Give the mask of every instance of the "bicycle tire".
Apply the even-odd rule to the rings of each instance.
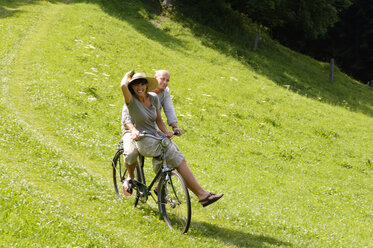
[[[113,183],[115,192],[118,199],[122,201],[122,184],[126,177],[127,171],[124,164],[124,160],[122,157],[123,151],[122,149],[117,151],[112,161],[113,175]]]
[[[159,208],[160,212],[163,216],[166,223],[170,228],[180,231],[182,233],[186,233],[189,229],[191,218],[191,205],[189,192],[186,185],[184,180],[180,174],[175,171],[170,171],[172,172],[168,172],[169,178],[167,181],[163,180],[160,181],[159,190],[160,194],[158,196]]]

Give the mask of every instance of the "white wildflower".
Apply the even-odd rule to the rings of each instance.
[[[96,75],[96,74],[91,72],[84,72],[84,74],[89,75],[97,76]]]
[[[90,45],[85,46],[85,48],[90,49],[97,49],[95,47],[89,44]]]

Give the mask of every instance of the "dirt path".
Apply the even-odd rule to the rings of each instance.
[[[103,173],[107,173],[107,167],[105,170],[97,165],[97,161],[90,160],[87,154],[82,154],[81,151],[69,147],[59,139],[54,128],[46,117],[31,107],[27,93],[27,85],[30,80],[34,80],[29,74],[32,67],[32,57],[35,51],[42,49],[39,44],[47,37],[48,31],[56,20],[66,11],[68,11],[69,5],[59,3],[55,4],[45,3],[43,7],[39,10],[37,18],[34,18],[35,22],[28,27],[26,32],[22,34],[22,39],[12,45],[7,54],[1,60],[0,65],[5,65],[0,70],[0,77],[2,85],[2,98],[0,103],[16,116],[16,119],[24,129],[31,132],[33,136],[42,144],[63,155],[64,160],[85,165],[90,174],[102,179]]]

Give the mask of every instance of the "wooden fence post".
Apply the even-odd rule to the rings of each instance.
[[[330,62],[330,70],[329,81],[332,82],[334,81],[334,59],[332,58]]]
[[[167,7],[171,4],[171,0],[163,0],[163,4]]]
[[[254,51],[256,51],[258,46],[259,36],[259,31],[257,31],[254,45]]]

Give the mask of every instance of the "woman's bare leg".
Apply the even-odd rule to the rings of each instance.
[[[202,187],[198,182],[191,170],[187,164],[185,158],[177,168],[177,170],[186,182],[187,186],[199,199],[200,200],[205,199],[209,194],[209,192],[202,188]]]

